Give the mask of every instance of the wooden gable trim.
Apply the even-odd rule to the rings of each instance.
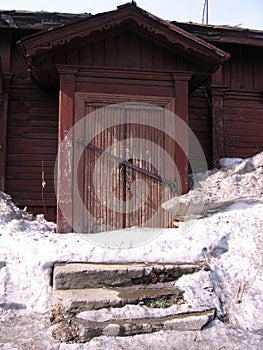
[[[214,71],[220,63],[226,60],[230,57],[227,53],[183,30],[167,21],[162,20],[141,9],[134,4],[128,4],[120,7],[115,11],[89,17],[80,21],[41,32],[21,40],[19,44],[23,54],[31,66],[32,58],[43,53],[52,51],[76,41],[82,41],[91,35],[107,32],[123,25],[135,28],[140,34],[145,33],[156,39],[159,43],[163,43],[167,45],[171,48],[175,48],[179,52],[187,52],[188,57],[203,64],[208,63],[213,66]]]

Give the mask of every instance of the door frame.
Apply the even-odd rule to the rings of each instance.
[[[104,101],[112,103],[114,94],[117,99],[116,102],[125,100],[134,101],[142,101],[158,105],[166,104],[168,110],[175,114],[188,126],[188,93],[189,82],[193,74],[192,72],[177,71],[169,72],[136,71],[109,69],[99,70],[103,75],[97,75],[97,71],[95,67],[83,68],[78,66],[62,65],[56,66],[60,78],[59,99],[58,149],[68,136],[72,127],[74,126],[76,117],[79,118],[78,106],[89,96],[103,97]],[[73,207],[72,202],[74,192],[72,186],[72,168],[70,150],[72,146],[72,140],[68,139],[67,142],[67,149],[58,153],[56,168],[55,184],[57,200],[57,231],[63,233],[72,232]],[[176,147],[176,160],[180,178],[181,186],[180,193],[186,193],[188,189],[188,130],[184,127],[184,132],[177,135],[179,142],[183,147]],[[129,95],[106,93],[100,93],[103,89],[103,85],[99,85],[99,90],[96,94],[92,87],[83,89],[89,81],[91,76],[93,80],[92,86],[97,90],[96,83],[94,86],[94,79],[98,79],[107,77],[111,83],[115,82],[112,86],[113,92],[118,86],[118,79],[122,79],[122,81],[129,89],[129,84],[126,80],[129,76],[130,82],[134,84],[135,80],[143,86],[145,91],[145,95],[135,95],[136,89],[135,85],[132,86]],[[157,84],[154,88],[151,86],[149,90],[157,94],[147,94],[147,81],[151,81],[152,78],[156,82],[171,81],[173,88],[169,96],[163,96]],[[79,85],[79,79],[81,79],[81,85]]]
[[[145,104],[153,104],[159,106],[168,110],[173,111],[176,99],[169,97],[144,96],[138,95],[103,94],[76,92],[75,95],[75,105],[74,124],[78,123],[85,115],[86,109],[86,105],[91,104],[111,105],[124,103],[127,102],[133,102]],[[84,188],[85,184],[84,183],[85,180],[82,175],[85,171],[83,161],[80,165],[76,159],[80,160],[80,154],[84,150],[76,145],[74,141],[74,155],[73,157],[74,161],[73,169],[75,169],[72,179],[72,189],[73,187],[72,196],[72,226],[79,232],[83,226],[84,219],[80,215],[83,209],[83,202],[80,201],[79,188]],[[74,139],[82,138],[81,135],[74,134]],[[73,177],[77,175],[77,179]],[[76,169],[78,170],[76,175]]]

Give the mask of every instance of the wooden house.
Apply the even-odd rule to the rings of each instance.
[[[94,15],[86,14],[79,15],[39,12],[0,11],[0,51],[1,59],[0,82],[1,103],[0,130],[0,189],[10,194],[20,207],[26,206],[34,213],[44,212],[49,220],[57,220],[58,232],[95,232],[102,229],[136,226],[169,226],[169,219],[164,214],[151,221],[162,201],[174,195],[173,191],[160,180],[160,173],[151,165],[125,154],[118,169],[113,174],[113,184],[105,182],[106,186],[114,186],[122,206],[116,213],[103,202],[94,191],[93,170],[100,155],[115,143],[131,137],[143,138],[160,147],[175,161],[177,172],[171,173],[179,184],[179,192],[186,193],[191,145],[187,128],[181,136],[185,146],[184,150],[166,135],[140,123],[119,125],[103,130],[89,143],[82,144],[82,151],[78,151],[84,135],[80,135],[66,146],[75,159],[79,157],[78,164],[73,164],[77,169],[74,174],[65,172],[69,161],[65,153],[57,158],[58,149],[63,143],[70,130],[85,116],[106,106],[118,104],[113,115],[135,115],[136,111],[132,102],[143,105],[149,103],[160,108],[142,112],[149,120],[161,110],[167,110],[177,115],[193,131],[202,147],[209,167],[216,165],[221,157],[249,157],[263,150],[263,32],[238,28],[201,25],[165,21],[141,9],[134,2],[117,7],[115,11]],[[142,208],[128,208],[132,199],[131,182],[142,179],[150,189],[149,197]],[[105,163],[110,167],[111,159]]]

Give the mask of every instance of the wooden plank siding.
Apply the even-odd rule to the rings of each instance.
[[[0,173],[2,189],[13,197],[14,202],[21,207],[27,206],[34,214],[45,213],[48,220],[56,220],[56,207],[57,203],[54,186],[54,166],[57,154],[58,137],[63,139],[65,132],[84,115],[75,116],[78,109],[83,107],[83,112],[88,112],[94,102],[105,104],[138,100],[162,106],[172,111],[182,115],[199,140],[205,154],[209,168],[214,167],[213,158],[228,157],[249,157],[263,150],[263,47],[244,40],[246,33],[237,33],[236,42],[216,41],[216,36],[209,35],[204,39],[231,54],[231,58],[223,64],[219,74],[206,85],[192,91],[212,75],[213,69],[208,69],[197,56],[204,57],[203,50],[193,56],[193,51],[188,48],[184,52],[177,46],[172,46],[163,39],[132,24],[120,26],[113,26],[108,30],[94,31],[91,35],[62,44],[45,51],[44,45],[32,60],[27,63],[17,45],[19,38],[32,34],[38,29],[3,28],[0,40],[0,52],[2,63],[2,69],[1,124],[0,143],[4,149],[0,157],[0,165],[4,168]],[[100,206],[95,207],[96,201],[87,190],[88,186],[92,189],[91,177],[84,165],[88,158],[93,165],[98,156],[92,151],[84,153],[79,170],[80,176],[77,182],[83,199],[88,208],[93,208],[97,217],[110,216],[111,212]],[[130,199],[128,180],[143,177],[127,166],[125,182],[119,175],[119,198]],[[75,199],[70,177],[67,186],[61,185],[70,200],[69,210],[75,211],[80,227],[89,227],[85,214],[80,216],[78,207],[70,208]],[[134,125],[126,125],[125,133],[129,136],[133,133],[138,136],[148,135],[150,140],[164,136]],[[113,132],[108,131],[95,138],[97,147],[103,149],[114,143]],[[149,205],[144,212],[138,212],[135,217],[125,217],[123,226],[139,225],[141,216],[149,217],[152,209]],[[102,100],[88,100],[80,106],[77,105],[77,94],[87,94],[95,96],[104,95]],[[178,150],[167,137],[164,145],[178,161]],[[195,158],[195,153],[190,139],[189,151],[191,162],[198,168],[199,160]],[[155,169],[134,159],[129,160],[153,173]],[[124,140],[124,128],[117,129],[117,140]],[[219,89],[223,91],[219,102],[211,97]],[[179,77],[181,73],[189,72],[190,83]],[[59,81],[61,93],[60,126],[58,126],[59,112]],[[154,202],[162,201],[153,190],[151,194]],[[43,189],[42,185],[43,175],[47,186]],[[205,26],[201,26],[199,32],[205,31]],[[114,218],[108,221],[114,227]],[[61,72],[67,66],[69,72]],[[212,28],[208,26],[207,31],[212,32]],[[163,98],[166,103],[159,103]],[[39,87],[33,78],[38,80]],[[188,88],[190,92],[187,102]],[[125,100],[119,100],[122,95]],[[70,102],[65,102],[70,96]],[[198,36],[197,28],[194,33]],[[215,124],[221,128],[215,128]]]
[[[97,41],[95,36],[91,39],[82,42],[72,46],[70,50],[64,48],[58,49],[54,55],[48,58],[44,55],[39,57],[36,62],[40,66],[46,66],[54,64],[73,65],[84,67],[102,67],[123,69],[133,69],[153,71],[176,71],[181,70],[185,71],[192,70],[202,71],[202,67],[186,57],[172,52],[165,47],[139,35],[132,31],[127,31],[118,33],[110,33],[103,39]]]
[[[207,164],[209,168],[213,167],[213,151],[212,128],[212,118],[211,103],[211,99],[209,95],[209,91],[204,87],[201,87],[189,96],[189,128],[193,131],[199,142],[202,148],[206,158]],[[189,141],[189,156],[191,163],[195,165],[195,167],[201,170],[204,170],[198,159],[195,159],[194,154],[194,150],[190,139]]]
[[[231,60],[227,62],[223,65],[223,85],[229,87],[224,96],[224,154],[225,157],[249,157],[263,151],[263,93],[263,47],[253,47],[241,45],[226,45],[226,49],[231,53]]]
[[[261,93],[255,93],[240,91],[228,91],[224,97],[224,115],[225,155],[227,157],[250,157],[263,150],[263,97]]]
[[[254,47],[242,45],[231,45],[227,44],[229,45],[224,45],[224,49],[231,54],[231,59],[223,64],[223,84],[227,86],[230,90],[245,91],[257,91],[259,92],[263,90],[263,47]]]
[[[39,88],[34,81],[17,80],[13,80],[10,92],[8,117],[7,134],[8,143],[7,148],[6,171],[6,192],[12,196],[15,203],[21,207],[26,206],[35,214],[47,211],[49,220],[55,220],[56,205],[56,201],[54,189],[54,165],[57,153],[58,118],[57,93],[44,91]],[[44,175],[46,186],[43,191],[44,197],[44,203],[42,196],[42,171],[44,171]]]

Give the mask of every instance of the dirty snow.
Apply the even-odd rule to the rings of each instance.
[[[263,349],[263,269],[263,205],[262,200],[263,152],[255,157],[209,173],[207,178],[200,176],[200,187],[209,190],[214,201],[228,200],[228,205],[217,208],[196,220],[191,220],[180,224],[179,228],[161,230],[155,239],[142,246],[127,249],[119,248],[112,249],[92,244],[87,235],[71,234],[63,235],[54,233],[55,225],[45,221],[41,215],[35,218],[14,206],[9,196],[0,192],[0,349],[8,350],[101,349],[236,349]],[[50,303],[52,292],[50,278],[53,265],[55,261],[120,262],[192,262],[205,261],[211,266],[211,272],[203,271],[183,276],[176,282],[177,286],[185,290],[185,298],[189,305],[203,307],[209,304],[217,306],[219,317],[201,332],[178,332],[172,331],[122,338],[98,337],[85,344],[58,344],[52,339],[49,321]],[[126,308],[127,316],[129,311],[138,316],[150,312],[142,307],[132,309]],[[97,312],[97,319],[114,316],[119,310]],[[109,239],[117,234],[125,234],[126,230],[101,234]],[[134,229],[139,234],[147,234],[148,229]],[[238,192],[236,183],[238,176]],[[195,189],[189,193],[194,194]]]
[[[193,177],[194,183],[192,191],[184,195],[177,197],[171,199],[162,205],[164,209],[168,210],[172,215],[180,219],[187,220],[204,216],[209,213],[223,209],[234,203],[254,203],[259,202],[263,203],[263,181],[262,158],[262,152],[252,158],[247,159],[240,163],[235,163],[230,167],[225,167],[218,171],[214,170],[207,173],[203,173]]]

